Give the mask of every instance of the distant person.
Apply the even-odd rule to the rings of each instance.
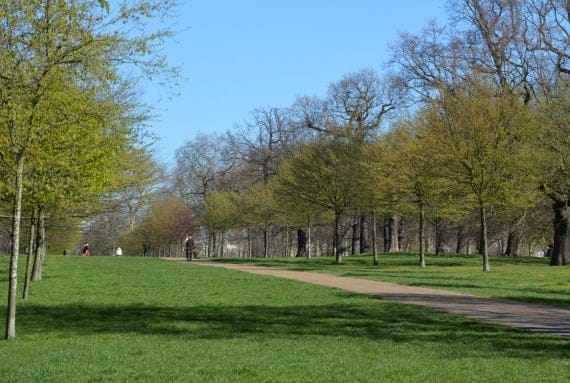
[[[151,247],[149,243],[145,241],[144,243],[143,241],[143,257],[150,256],[150,251]]]
[[[191,236],[187,236],[185,242],[184,247],[186,259],[189,261],[192,261],[194,250],[194,241]]]
[[[90,247],[89,249],[89,245],[86,241],[82,246],[82,252],[83,256],[91,256]]]
[[[122,256],[123,254],[121,247],[117,247],[115,255],[118,256]]]

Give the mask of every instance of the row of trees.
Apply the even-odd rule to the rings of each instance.
[[[174,1],[140,0],[111,5],[107,0],[39,0],[19,1],[5,0],[0,5],[0,191],[2,211],[12,218],[8,303],[5,338],[15,338],[16,298],[18,257],[21,246],[21,223],[24,216],[28,223],[28,269],[33,261],[34,279],[41,279],[41,264],[45,251],[46,220],[52,221],[66,217],[78,224],[95,211],[111,208],[118,195],[124,195],[149,155],[145,149],[144,123],[149,117],[135,87],[140,76],[167,75],[171,73],[160,53],[160,41],[171,35],[172,31],[148,29],[148,20],[167,14],[173,9]],[[31,271],[27,270],[24,298],[27,294]]]
[[[388,73],[380,76],[371,70],[361,70],[332,83],[325,99],[301,97],[289,108],[266,107],[253,111],[251,120],[222,136],[199,136],[178,150],[172,188],[197,214],[210,233],[209,249],[228,233],[250,239],[254,228],[263,234],[263,256],[268,256],[271,232],[285,239],[292,230],[300,241],[307,240],[307,228],[314,224],[334,224],[331,248],[339,263],[345,237],[351,245],[375,246],[376,240],[369,241],[366,234],[374,235],[377,215],[395,224],[384,236],[392,250],[397,249],[400,237],[395,226],[402,217],[417,216],[418,240],[415,245],[424,266],[424,220],[455,222],[459,229],[465,221],[477,217],[479,231],[477,248],[483,255],[483,269],[488,272],[488,224],[506,232],[506,254],[515,254],[524,235],[552,244],[551,265],[567,264],[570,256],[568,230],[569,173],[568,68],[568,2],[560,0],[503,1],[497,0],[450,0],[450,23],[444,27],[432,22],[417,35],[403,33],[392,46]],[[546,205],[551,205],[551,213],[543,212]],[[354,231],[350,234],[343,231],[347,225]]]

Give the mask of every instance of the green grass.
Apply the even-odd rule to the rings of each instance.
[[[486,297],[491,297],[543,304],[562,308],[570,309],[570,267],[548,267],[548,259],[525,257],[491,257],[491,272],[483,272],[481,257],[477,255],[447,255],[427,257],[427,267],[422,269],[418,265],[418,256],[414,254],[380,254],[378,267],[372,266],[372,256],[352,256],[344,257],[340,265],[335,264],[333,257],[321,257],[309,259],[301,258],[292,258],[223,260],[223,262],[246,263],[304,271],[311,271],[417,286],[456,291]]]
[[[482,323],[409,305],[403,305],[323,287],[234,271],[153,259],[120,257],[73,257],[49,256],[45,265],[43,280],[32,285],[30,300],[18,302],[17,340],[0,341],[0,381],[5,382],[562,382],[570,380],[570,340]],[[0,280],[7,286],[7,257],[0,256]]]

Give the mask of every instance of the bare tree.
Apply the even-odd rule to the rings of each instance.
[[[174,190],[186,202],[188,206],[193,206],[200,210],[204,205],[210,193],[218,188],[222,178],[228,175],[230,171],[236,167],[236,163],[229,158],[226,143],[223,137],[215,134],[211,135],[206,135],[200,134],[177,150],[176,155],[176,166],[172,175],[172,181]]]
[[[278,165],[283,158],[298,144],[298,129],[291,122],[290,115],[287,110],[274,107],[254,109],[251,114],[251,120],[241,126],[237,126],[236,133],[228,133],[231,152],[236,162],[250,164],[250,170],[255,171],[254,178],[258,182],[266,183],[276,174]]]

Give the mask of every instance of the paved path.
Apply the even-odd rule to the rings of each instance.
[[[458,314],[475,319],[532,331],[543,332],[553,335],[570,338],[570,310],[561,309],[548,306],[498,299],[478,297],[454,292],[437,290],[428,288],[415,287],[348,277],[344,277],[312,272],[286,270],[249,265],[212,262],[195,260],[193,264],[224,268],[283,278],[342,289],[348,291],[403,303],[419,305],[450,313]]]

